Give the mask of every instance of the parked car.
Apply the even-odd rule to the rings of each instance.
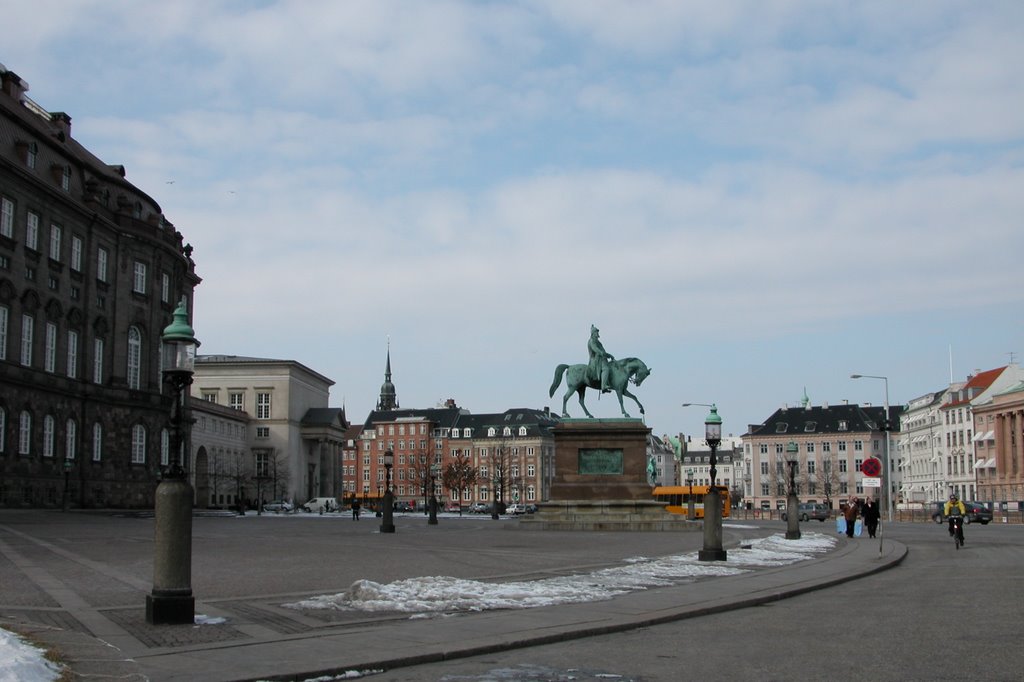
[[[451,513],[461,513],[461,507],[460,503],[456,502],[449,502],[444,505],[444,511]]]
[[[798,506],[798,520],[805,522],[811,520],[818,520],[822,523],[830,517],[830,511],[827,505],[816,503],[800,503]],[[783,521],[789,520],[787,514],[784,510],[781,516]]]
[[[293,509],[293,505],[283,500],[274,500],[263,504],[263,512],[273,512],[277,513],[284,512],[291,512]]]
[[[968,501],[963,501],[966,512],[964,519],[966,523],[980,523],[984,525],[992,521],[993,515],[991,511],[984,505],[978,502]],[[932,518],[936,523],[944,523],[945,517],[943,514],[945,502],[936,502],[933,509]]]
[[[469,506],[468,511],[470,513],[477,514],[481,514],[490,513],[492,506],[491,504],[480,502],[476,502]]]
[[[413,503],[408,502],[397,502],[394,507],[394,511],[410,513],[414,511]]]
[[[518,503],[513,503],[506,507],[505,513],[509,515],[521,515],[527,513],[527,505]]]

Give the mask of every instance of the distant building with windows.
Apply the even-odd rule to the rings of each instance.
[[[72,137],[70,115],[46,110],[27,97],[27,84],[16,74],[0,67],[0,506],[152,507],[157,481],[170,456],[167,424],[171,399],[163,392],[160,362],[161,335],[182,298],[191,314],[194,289],[199,283],[190,249],[154,199],[127,181],[124,167],[101,161]]]
[[[329,407],[329,390],[334,381],[295,361],[228,355],[199,355],[197,359],[191,393],[193,406],[202,401],[219,404],[248,415],[246,439],[247,449],[239,463],[232,456],[224,457],[193,436],[190,455],[197,506],[220,506],[223,493],[217,482],[227,473],[246,483],[229,492],[246,500],[256,500],[258,487],[264,500],[287,499],[298,505],[313,497],[341,497],[343,476],[342,455],[349,426],[343,408]]]
[[[743,492],[747,507],[764,510],[785,508],[788,491],[789,469],[786,458],[787,445],[794,442],[797,447],[795,480],[801,502],[825,503],[835,510],[853,497],[879,497],[880,488],[863,488],[862,461],[869,457],[883,458],[887,433],[883,428],[886,423],[885,407],[847,404],[813,406],[806,397],[800,407],[781,407],[760,425],[751,425],[742,438],[743,456]],[[883,472],[883,485],[888,485],[895,495],[899,487],[894,475],[899,463],[891,440],[888,472]],[[888,422],[898,432],[902,407],[889,407]]]

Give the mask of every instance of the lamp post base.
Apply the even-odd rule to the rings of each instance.
[[[723,541],[721,497],[715,488],[711,488],[705,496],[704,503],[704,520],[703,524],[704,536],[704,546],[698,553],[698,561],[727,561],[727,553],[722,547]]]
[[[395,526],[393,522],[393,495],[389,489],[384,495],[380,505],[382,506],[381,513],[377,515],[382,517],[382,522],[380,528],[380,533],[395,533]]]
[[[698,561],[727,561],[727,551],[723,549],[701,549],[698,553]]]
[[[194,609],[195,600],[190,591],[188,594],[151,594],[146,596],[146,622],[155,625],[167,625],[194,624]]]

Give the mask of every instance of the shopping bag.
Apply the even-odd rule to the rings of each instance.
[[[836,520],[836,530],[838,534],[846,534],[846,521],[844,517],[840,516]]]
[[[854,534],[857,538],[861,536],[863,529],[863,523],[861,519],[856,519],[854,530]]]

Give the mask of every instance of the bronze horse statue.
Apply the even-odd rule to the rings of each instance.
[[[638,358],[629,357],[609,362],[610,373],[608,379],[607,388],[616,393],[623,417],[630,418],[623,405],[623,395],[629,397],[638,405],[641,414],[644,414],[644,408],[637,398],[626,389],[631,380],[637,387],[650,375],[650,369]],[[568,399],[574,392],[578,394],[581,407],[587,416],[593,418],[592,414],[587,409],[584,399],[586,389],[600,390],[600,379],[590,376],[587,364],[559,364],[555,370],[554,379],[549,392],[549,397],[553,397],[565,374],[567,389],[563,401],[562,417],[569,418],[566,406]]]

